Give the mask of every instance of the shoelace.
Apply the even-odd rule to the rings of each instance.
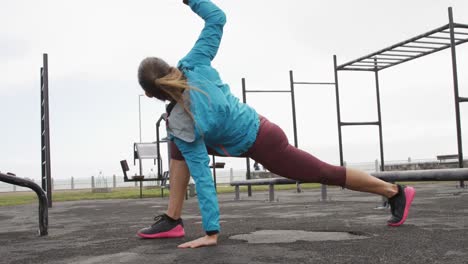
[[[153,226],[164,220],[164,216],[162,215],[157,215],[159,216],[155,216],[154,219],[155,223],[151,226]]]

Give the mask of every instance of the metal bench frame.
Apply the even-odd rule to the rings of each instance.
[[[240,186],[265,185],[269,185],[269,201],[271,202],[275,201],[274,189],[274,185],[295,184],[297,183],[297,181],[286,178],[267,178],[265,179],[256,179],[237,181],[233,181],[229,184],[232,186],[235,186],[235,201],[240,200]]]
[[[15,185],[16,185],[32,189],[37,194],[39,202],[39,236],[44,236],[48,235],[48,201],[47,196],[40,186],[33,182],[32,181],[16,177],[12,174],[6,174],[0,173],[0,181]]]

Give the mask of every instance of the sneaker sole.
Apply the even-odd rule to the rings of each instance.
[[[177,225],[177,226],[170,230],[165,232],[162,232],[154,234],[149,234],[137,233],[138,236],[142,238],[148,239],[163,238],[177,238],[184,237],[185,235],[184,229],[181,225]]]
[[[415,195],[415,189],[412,187],[406,187],[404,191],[405,191],[406,202],[405,207],[404,213],[402,218],[399,222],[395,223],[388,223],[388,226],[396,227],[401,225],[406,221],[411,205]]]

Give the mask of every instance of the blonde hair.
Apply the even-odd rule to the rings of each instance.
[[[177,68],[171,67],[169,74],[166,75],[160,78],[155,79],[154,84],[162,90],[170,97],[175,101],[180,104],[189,115],[193,121],[194,117],[190,109],[190,97],[183,95],[185,91],[194,90],[202,93],[208,96],[208,94],[202,90],[196,87],[189,85],[187,80],[183,73]]]
[[[188,84],[187,80],[181,71],[176,68],[171,67],[169,74],[162,77],[154,80],[154,85],[161,88],[166,94],[179,103],[183,101],[182,95],[184,91],[192,89]]]
[[[182,72],[177,68],[169,66],[164,60],[154,57],[148,57],[143,60],[140,65],[138,71],[138,79],[141,86],[145,91],[148,94],[155,97],[160,100],[164,101],[168,100],[175,101],[180,104],[194,121],[193,115],[190,110],[190,98],[186,92],[184,96],[185,91],[195,90],[204,94],[207,95],[206,93],[198,88],[189,85],[187,79]]]

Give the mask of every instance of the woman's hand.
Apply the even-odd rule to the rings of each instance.
[[[217,239],[218,235],[217,234],[209,236],[207,235],[205,235],[205,236],[182,244],[177,247],[180,248],[195,248],[207,246],[213,246],[217,245]]]

